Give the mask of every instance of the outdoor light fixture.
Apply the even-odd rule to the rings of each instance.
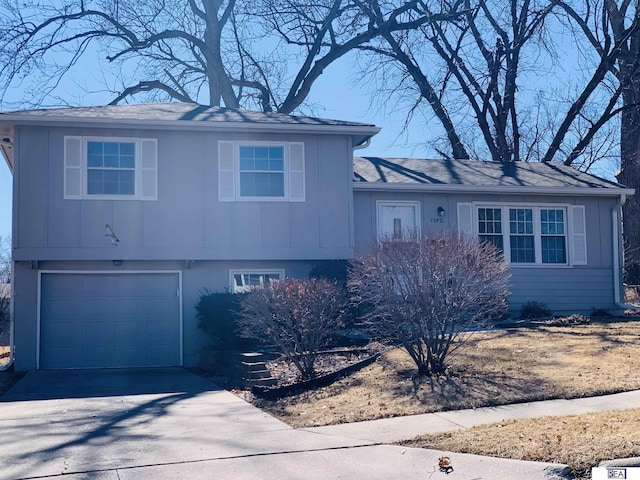
[[[123,262],[123,260],[112,260],[113,265],[116,266],[121,266]]]
[[[194,260],[185,260],[184,263],[184,269],[190,269],[192,268],[194,264]]]
[[[444,217],[446,213],[444,208],[440,206],[437,210],[439,218],[440,217]]]

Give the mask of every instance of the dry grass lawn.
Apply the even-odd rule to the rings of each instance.
[[[470,429],[423,436],[415,440],[403,443],[408,446],[525,460],[553,462],[569,465],[579,478],[589,478],[590,469],[603,460],[636,456],[640,456],[640,409],[571,416],[513,420],[478,426]]]
[[[400,349],[388,351],[375,363],[327,387],[274,401],[256,400],[258,406],[295,427],[316,426],[438,411],[556,398],[573,398],[640,389],[640,320],[562,327],[539,327],[477,333],[452,357],[447,375],[436,378],[419,378],[409,357]]]

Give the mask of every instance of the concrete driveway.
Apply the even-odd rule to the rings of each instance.
[[[370,441],[296,430],[200,377],[181,369],[53,371],[30,372],[0,399],[0,428],[2,443],[0,450],[0,475],[1,479],[48,478],[118,480],[152,478],[156,480],[190,478],[276,479],[280,480],[337,478],[362,479],[423,479],[428,477],[453,479],[548,478],[545,465],[455,454],[456,469],[450,476],[436,471],[438,452],[384,445],[374,445]]]

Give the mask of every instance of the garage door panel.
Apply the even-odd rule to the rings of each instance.
[[[52,346],[46,350],[48,351],[42,353],[41,359],[41,363],[46,364],[54,361],[59,366],[55,368],[70,368],[78,361],[77,354],[78,354],[77,349],[73,346]]]
[[[98,318],[106,318],[114,314],[114,310],[113,301],[108,298],[81,298],[82,308],[82,315],[83,319]]]
[[[84,287],[84,283],[81,278],[77,278],[71,275],[64,276],[58,276],[55,280],[44,276],[42,278],[42,286],[41,290],[42,298],[72,298],[77,292],[81,292]]]
[[[151,359],[156,365],[161,366],[169,366],[174,365],[174,360],[165,347],[161,345],[151,346],[147,347],[146,352],[146,356]]]
[[[133,345],[125,346],[127,345],[118,345],[115,350],[116,360],[116,365],[114,366],[123,367],[138,363],[142,357],[139,346]]]
[[[152,324],[147,324],[147,335],[149,338],[149,343],[155,344],[159,344],[166,343],[166,339],[174,335],[175,334],[175,330],[172,325],[167,322],[155,322]]]
[[[42,330],[42,335],[48,338],[52,346],[57,347],[70,347],[77,343],[75,324],[72,322],[60,322],[53,328],[46,328]]]
[[[76,300],[68,298],[61,299],[44,301],[42,304],[42,308],[48,310],[54,318],[61,319],[74,319],[78,317],[78,309]]]
[[[140,324],[134,320],[129,321],[120,321],[115,323],[115,334],[118,344],[131,344],[135,345],[139,342],[139,338],[141,335],[140,329]]]
[[[82,323],[82,336],[80,340],[82,345],[90,347],[112,345],[114,342],[115,324],[111,321],[92,321],[90,322]]]
[[[175,295],[179,286],[177,274],[71,274],[43,273],[41,295],[41,345],[40,362],[41,368],[85,368],[147,366],[176,366],[180,364],[179,298]]]

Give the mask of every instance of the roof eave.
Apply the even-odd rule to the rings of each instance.
[[[573,195],[606,196],[634,195],[635,189],[619,187],[550,187],[516,186],[515,185],[503,186],[463,185],[439,184],[412,184],[390,183],[368,182],[354,182],[354,190],[369,191],[394,191],[417,192],[460,193],[505,194],[555,195]]]
[[[59,126],[69,127],[120,126],[135,127],[145,129],[156,129],[220,131],[230,131],[277,132],[298,133],[331,134],[351,135],[365,140],[377,134],[381,129],[372,125],[290,124],[275,122],[271,123],[263,122],[217,122],[178,120],[133,119],[99,118],[95,117],[83,118],[71,118],[63,116],[57,117],[52,116],[44,117],[28,118],[24,116],[8,113],[0,115],[0,124]]]

